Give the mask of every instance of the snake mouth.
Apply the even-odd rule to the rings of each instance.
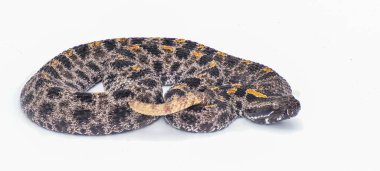
[[[298,110],[294,110],[289,109],[285,110],[284,111],[277,114],[273,111],[266,117],[265,117],[258,119],[254,120],[254,122],[259,124],[263,124],[267,125],[276,123],[280,121],[289,119],[296,116],[298,114]]]
[[[171,101],[160,104],[156,104],[146,103],[136,100],[129,101],[128,103],[130,108],[136,112],[144,115],[153,116],[163,116],[167,115],[172,114],[185,109],[194,105],[199,104],[204,102],[204,96],[200,93],[187,92],[184,96],[180,96],[180,97],[177,96],[173,97]]]

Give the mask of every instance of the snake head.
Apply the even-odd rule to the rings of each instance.
[[[256,123],[263,124],[270,124],[278,122],[282,120],[288,119],[297,115],[300,109],[300,102],[292,96],[280,96],[276,97],[271,97],[267,99],[262,101],[252,102],[253,103],[247,105],[246,109],[244,111],[243,116]]]

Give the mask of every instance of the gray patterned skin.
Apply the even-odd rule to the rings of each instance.
[[[141,102],[158,104],[170,100],[174,97],[184,96],[186,91],[202,91],[207,97],[207,102],[192,106],[179,112],[165,116],[166,122],[176,128],[191,132],[211,132],[226,128],[235,118],[244,117],[258,124],[271,124],[295,116],[300,108],[300,103],[292,96],[290,87],[286,81],[272,69],[260,64],[232,56],[195,42],[183,39],[165,38],[119,38],[88,43],[74,47],[63,52],[44,65],[26,84],[21,93],[21,105],[23,110],[32,121],[47,129],[63,133],[87,135],[100,135],[118,133],[142,128],[156,121],[160,117],[143,115],[135,112],[129,107],[127,102],[133,99]],[[85,92],[99,82],[103,82],[106,92],[92,93]],[[166,94],[164,99],[162,95],[162,86],[173,86]]]

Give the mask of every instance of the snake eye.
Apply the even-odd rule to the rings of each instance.
[[[275,110],[279,109],[280,107],[279,103],[275,102],[272,104],[272,108]]]

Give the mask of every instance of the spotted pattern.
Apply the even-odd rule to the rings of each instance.
[[[32,121],[47,129],[63,133],[87,135],[101,135],[119,133],[145,127],[156,121],[159,117],[148,116],[137,113],[128,106],[128,101],[137,100],[147,103],[159,104],[177,97],[186,96],[186,92],[202,92],[205,96],[206,101],[170,115],[164,116],[165,121],[175,128],[191,132],[212,132],[225,128],[235,119],[243,117],[260,124],[270,124],[296,116],[300,108],[300,103],[292,95],[290,87],[286,81],[272,69],[261,64],[235,57],[198,43],[189,40],[170,38],[118,38],[93,42],[73,47],[59,54],[41,68],[26,84],[21,93],[21,105],[23,110]],[[99,82],[103,82],[106,92],[92,93],[85,92]],[[162,86],[173,86],[163,98],[162,94]]]

